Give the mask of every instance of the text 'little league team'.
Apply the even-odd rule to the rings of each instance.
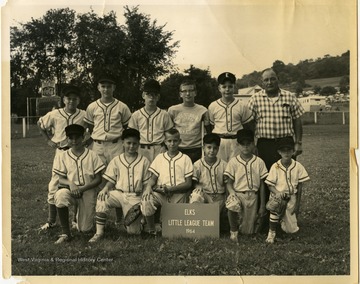
[[[127,105],[113,97],[116,85],[110,74],[104,75],[98,79],[98,89],[102,97],[91,103],[85,111],[77,108],[80,98],[80,90],[75,86],[68,86],[62,91],[64,107],[51,111],[39,119],[38,126],[48,145],[56,150],[48,192],[49,215],[47,223],[42,226],[41,231],[55,227],[57,214],[60,221],[62,233],[55,243],[60,244],[71,239],[71,227],[69,217],[69,207],[74,206],[74,219],[72,223],[80,232],[92,232],[96,220],[96,232],[89,242],[96,242],[104,237],[105,225],[111,209],[115,208],[118,223],[134,205],[140,204],[142,216],[126,226],[128,234],[141,234],[146,237],[154,237],[159,233],[156,224],[161,219],[160,208],[165,203],[217,203],[221,212],[227,210],[231,240],[238,242],[238,233],[251,234],[256,233],[255,224],[259,217],[266,218],[265,227],[268,232],[266,242],[273,243],[280,228],[287,233],[294,233],[299,230],[296,217],[299,211],[303,182],[310,180],[305,169],[295,158],[302,152],[302,129],[301,116],[305,111],[294,95],[279,88],[277,76],[272,69],[265,69],[262,74],[264,90],[253,95],[246,106],[234,97],[235,76],[229,72],[219,74],[218,81],[221,98],[211,103],[207,109],[195,103],[196,83],[187,77],[180,86],[181,104],[172,106],[166,111],[156,107],[160,97],[160,84],[152,79],[145,82],[142,95],[145,106],[131,114]],[[266,210],[267,200],[276,198],[286,201],[286,210],[280,213]],[[54,135],[48,134],[51,128]]]

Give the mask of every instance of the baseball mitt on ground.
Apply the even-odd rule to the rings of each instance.
[[[131,225],[141,214],[140,205],[140,203],[136,203],[138,204],[133,205],[129,210],[124,218],[124,225],[127,226]]]

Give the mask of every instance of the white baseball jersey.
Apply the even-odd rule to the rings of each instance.
[[[93,151],[85,148],[83,153],[79,157],[74,154],[71,149],[65,151],[59,155],[57,157],[54,162],[54,167],[53,171],[57,174],[61,176],[67,177],[67,179],[71,181],[78,186],[82,186],[89,183],[94,179],[95,175],[105,169],[105,166],[98,155]]]
[[[144,107],[133,113],[128,124],[129,128],[137,129],[140,133],[140,144],[160,144],[165,140],[164,132],[170,129],[174,126],[169,114],[164,110],[157,108],[156,111],[151,114],[147,113]]]
[[[203,120],[206,127],[210,124],[209,115],[207,110],[204,106],[196,104],[192,107],[187,107],[182,104],[178,104],[170,107],[168,111],[175,125],[175,128],[179,131],[181,138],[181,143],[179,147],[184,149],[193,148],[198,148],[202,146],[202,134],[201,130],[202,124],[201,126]]]
[[[224,175],[224,172],[226,168],[226,162],[218,158],[216,162],[212,165],[210,165],[206,162],[204,158],[202,158],[194,163],[194,168],[193,175],[192,179],[199,183],[199,186],[205,191],[203,192],[211,194],[218,193],[220,194],[225,193]]]
[[[252,114],[246,105],[243,105],[239,100],[235,98],[233,102],[227,105],[219,99],[211,103],[208,108],[209,112],[210,122],[214,126],[213,133],[231,135],[236,135],[237,131],[243,128],[243,124],[249,123],[252,119]]]
[[[240,155],[235,156],[228,163],[224,174],[234,181],[233,185],[235,192],[254,191],[258,191],[261,183],[261,179],[264,179],[268,174],[266,166],[263,160],[255,155],[248,161],[243,160]]]
[[[87,107],[85,116],[84,121],[89,124],[94,125],[94,128],[91,136],[94,140],[107,141],[111,141],[116,139],[120,137],[124,128],[122,127],[128,124],[131,116],[131,113],[127,105],[120,101],[116,99],[110,104],[105,104],[101,102],[101,99],[98,99]]]
[[[62,142],[64,143],[67,139],[65,131],[65,127],[72,124],[77,124],[85,126],[84,120],[85,114],[85,110],[76,109],[75,113],[71,114],[66,112],[64,108],[56,109],[49,112],[45,115],[39,119],[40,127],[44,130],[53,130],[54,134],[51,139],[54,143],[58,143]]]
[[[310,179],[307,172],[303,166],[298,162],[292,159],[291,164],[288,168],[282,166],[281,159],[274,163],[271,167],[268,175],[265,181],[266,184],[273,186],[280,192],[285,192],[291,194],[297,192],[297,187],[298,183],[301,183],[309,180]]]
[[[120,189],[125,193],[142,193],[144,185],[148,180],[150,178],[150,174],[148,170],[150,164],[149,160],[145,157],[139,154],[133,162],[129,163],[126,159],[124,153],[112,159],[107,168],[102,177],[114,184],[116,189]]]
[[[186,155],[180,152],[176,156],[172,158],[168,155],[168,152],[165,152],[158,155],[154,160],[150,166],[149,171],[153,173],[157,178],[157,185],[162,185],[164,184],[168,186],[174,186],[183,183],[187,177],[191,177],[193,173],[193,165],[190,158]]]

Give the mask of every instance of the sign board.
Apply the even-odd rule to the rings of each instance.
[[[182,237],[197,238],[210,237],[219,238],[219,232],[220,228],[219,223],[219,206],[217,203],[209,204],[193,203],[195,204],[180,203],[176,204],[168,203],[163,205],[161,210],[162,218],[162,236],[167,237]]]
[[[50,97],[46,97],[36,98],[36,115],[38,116],[42,116],[46,114],[48,112],[56,108],[59,108],[60,106],[60,102],[61,98],[58,96],[54,96]]]

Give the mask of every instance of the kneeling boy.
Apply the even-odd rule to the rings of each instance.
[[[167,147],[167,152],[159,154],[152,163],[149,170],[152,174],[144,192],[141,203],[141,210],[146,219],[147,224],[149,229],[147,233],[151,236],[156,236],[154,217],[157,208],[168,202],[171,203],[185,203],[188,196],[188,193],[191,188],[192,182],[193,166],[190,158],[186,155],[180,152],[178,148],[181,141],[179,131],[175,129],[171,129],[165,132],[165,140],[164,142]]]
[[[58,155],[54,162],[54,167],[53,171],[59,176],[59,188],[54,195],[54,199],[62,229],[62,233],[55,244],[59,244],[71,239],[69,220],[69,212],[68,207],[76,204],[78,207],[77,217],[78,225],[78,230],[82,232],[89,232],[93,227],[93,222],[95,211],[97,187],[101,182],[101,174],[105,167],[99,156],[94,152],[84,147],[83,142],[85,129],[82,125],[73,124],[66,127],[65,131],[70,149]]]
[[[125,216],[131,207],[136,204],[140,203],[144,185],[148,180],[150,175],[148,171],[150,163],[147,158],[139,154],[138,151],[140,140],[140,132],[134,129],[128,128],[123,131],[122,136],[124,152],[111,160],[103,176],[108,181],[103,189],[99,192],[96,207],[96,234],[88,242],[95,242],[101,239],[104,235],[104,230],[108,214],[111,208],[122,208],[123,215]],[[137,218],[133,223],[126,227],[128,234],[141,234],[141,218]]]

